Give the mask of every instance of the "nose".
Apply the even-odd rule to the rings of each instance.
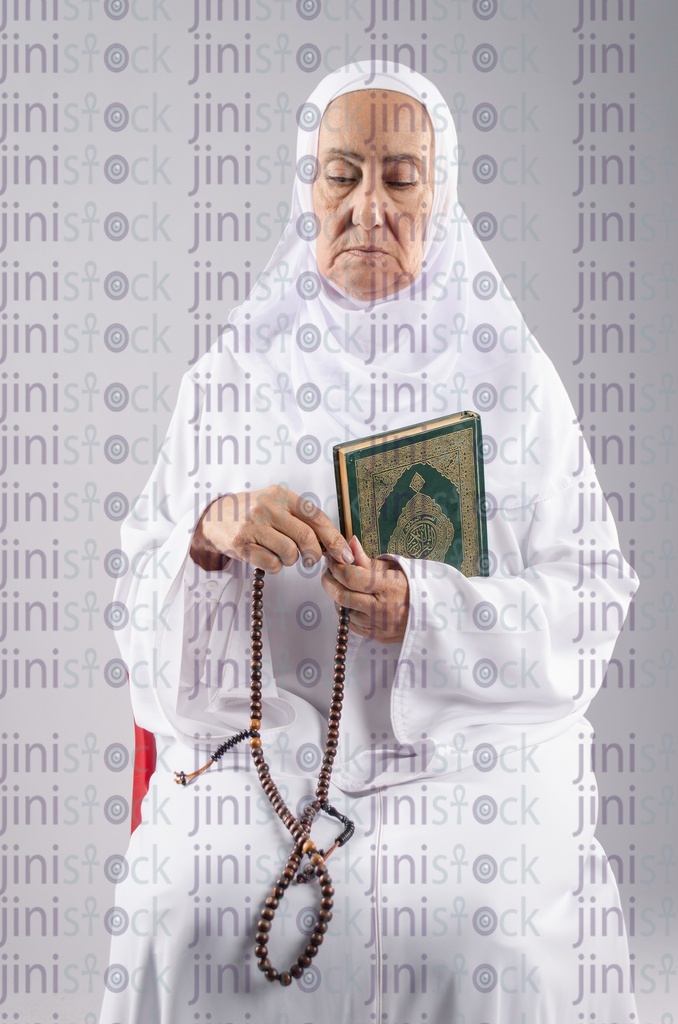
[[[383,205],[385,197],[382,185],[376,168],[373,163],[371,167],[366,166],[364,175],[353,191],[352,197],[352,222],[354,226],[359,226],[368,232],[384,225],[385,216]]]

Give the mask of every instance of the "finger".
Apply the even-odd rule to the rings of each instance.
[[[379,609],[375,607],[368,613],[357,611],[352,614],[350,623],[355,625],[356,629],[360,631],[361,635],[373,637],[379,636],[386,641],[392,632],[393,623],[386,608]]]
[[[365,639],[374,639],[377,633],[374,623],[367,619],[359,619],[355,613],[351,615],[349,628],[353,633]]]
[[[247,519],[241,524],[241,535],[259,541],[264,546],[268,546],[278,554],[285,565],[295,564],[301,552],[305,564],[309,566],[315,564],[323,554],[315,533],[309,526],[297,518],[290,510],[296,496],[280,485],[263,490]],[[281,537],[274,539],[276,533]]]
[[[344,538],[324,512],[308,499],[296,496],[293,513],[311,528],[326,551],[341,563],[350,564],[354,562],[354,555]]]
[[[379,594],[385,589],[385,570],[381,567],[387,564],[374,560],[368,560],[368,568],[363,568],[355,565],[349,566],[328,559],[327,569],[334,578],[343,586],[349,590],[366,594]]]
[[[368,612],[370,607],[374,603],[374,599],[367,595],[358,592],[352,591],[342,586],[332,575],[325,571],[320,579],[324,590],[333,600],[337,604],[342,607],[348,608],[351,612],[358,611]]]
[[[315,533],[311,527],[290,513],[286,511],[279,523],[277,528],[293,540],[298,551],[302,557],[303,563],[307,568],[316,564],[322,558],[322,549]]]
[[[266,549],[273,554],[282,565],[289,566],[295,564],[300,554],[294,541],[276,529],[264,523],[249,524],[236,534],[234,541],[234,549],[239,558],[249,561],[248,553],[252,547],[260,547]]]
[[[370,631],[364,630],[357,626],[351,621],[349,628],[350,632],[364,639],[373,639],[372,635]]]
[[[371,561],[365,552],[359,539],[354,535],[349,542],[349,546],[355,558],[355,564],[363,568],[369,568]]]
[[[367,637],[367,632],[361,627],[354,624],[357,613],[349,610],[349,630],[362,637]],[[342,606],[335,602],[335,609],[338,615],[342,612]]]
[[[256,544],[248,544],[242,555],[235,555],[240,561],[244,561],[256,568],[259,568],[270,574],[277,574],[282,570],[283,564],[279,557],[267,548]]]
[[[322,555],[323,548],[329,550],[337,559],[349,563],[353,561],[353,556],[345,540],[322,510],[307,498],[304,498],[280,486],[271,489],[266,501],[255,510],[256,519],[266,522],[294,540],[305,562],[309,566],[317,563]]]

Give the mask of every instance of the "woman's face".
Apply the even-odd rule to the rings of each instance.
[[[383,298],[405,287],[419,275],[422,266],[426,227],[432,204],[433,134],[426,111],[418,101],[399,92],[364,90],[343,95],[328,105],[321,123],[318,146],[319,174],[313,186],[313,206],[321,227],[315,244],[319,272],[346,294],[367,301]]]

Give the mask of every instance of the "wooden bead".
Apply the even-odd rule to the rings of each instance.
[[[331,775],[339,744],[339,729],[343,707],[350,620],[349,609],[340,609],[334,658],[333,684],[326,741],[314,799],[306,804],[298,819],[288,808],[273,779],[263,753],[260,733],[263,709],[263,594],[265,575],[262,569],[254,569],[251,591],[250,651],[250,747],[259,782],[275,813],[291,833],[294,845],[286,864],[271,894],[266,898],[257,927],[255,952],[259,967],[270,981],[278,980],[286,988],[294,978],[299,978],[318,951],[332,915],[334,888],[325,866],[324,854],[310,837],[312,823],[328,799]],[[288,887],[298,874],[303,856],[309,857],[309,867],[297,877],[303,883],[318,878],[321,898],[315,927],[308,944],[288,971],[277,972],[268,959],[268,939],[275,913]]]

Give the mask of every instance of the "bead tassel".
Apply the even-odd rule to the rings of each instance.
[[[174,771],[175,783],[185,786],[195,778],[207,770],[229,750],[244,739],[253,735],[253,728],[241,732],[230,738],[222,744],[211,754],[210,759],[207,763],[197,770],[191,773],[186,773],[182,771]]]

